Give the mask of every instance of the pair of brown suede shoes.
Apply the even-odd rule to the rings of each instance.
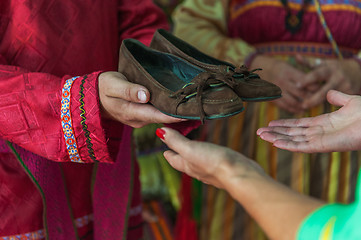
[[[189,44],[162,29],[157,29],[149,48],[135,39],[125,39],[121,44],[118,70],[126,76],[129,81],[145,86],[151,93],[150,103],[162,112],[173,117],[198,120],[222,118],[238,114],[244,110],[242,101],[261,101],[272,100],[281,97],[281,89],[277,86],[260,78],[254,71],[250,71],[244,66],[237,68],[231,64],[211,57],[201,52]]]

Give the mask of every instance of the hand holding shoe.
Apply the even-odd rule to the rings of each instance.
[[[102,116],[116,120],[132,127],[139,128],[151,123],[175,123],[184,121],[183,119],[175,118],[164,114],[149,104],[146,104],[149,100],[150,95],[148,90],[144,87],[140,85],[131,83],[125,78],[125,76],[118,72],[105,72],[99,75],[99,95],[102,108]]]
[[[150,98],[149,102],[156,108],[167,115],[179,118],[198,120],[213,119],[230,116],[239,113],[243,111],[243,104],[240,98],[224,81],[224,76],[219,77],[213,73],[207,72],[171,54],[158,51],[150,48],[135,39],[127,39],[122,42],[120,50],[119,59],[118,71],[123,73],[132,82],[142,85],[148,89],[150,94]]]

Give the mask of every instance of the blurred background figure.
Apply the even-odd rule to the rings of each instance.
[[[338,201],[346,203],[353,200],[360,155],[359,152],[352,152],[313,154],[293,153],[283,150],[278,150],[268,143],[256,137],[256,130],[260,127],[266,126],[271,120],[294,117],[313,116],[335,110],[325,100],[326,92],[332,88],[350,94],[359,94],[361,84],[361,70],[358,56],[361,45],[361,17],[360,13],[361,5],[359,1],[281,0],[262,1],[258,0],[231,0],[227,1],[201,0],[184,0],[173,13],[173,33],[209,55],[232,63],[237,66],[245,64],[252,69],[260,67],[264,70],[258,72],[262,78],[278,85],[283,90],[283,97],[272,102],[247,103],[245,112],[227,119],[207,122],[197,133],[195,138],[229,147],[255,160],[274,178],[302,193],[330,202]],[[200,187],[194,183],[203,195],[193,196],[195,187],[190,191],[193,201],[194,220],[199,224],[199,239],[266,239],[264,235],[239,205],[226,192],[207,186]]]

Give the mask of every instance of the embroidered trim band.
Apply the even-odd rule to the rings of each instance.
[[[14,235],[10,236],[6,236],[0,237],[0,240],[38,240],[45,239],[45,232],[43,229],[32,232],[28,232],[28,233]],[[93,222],[93,214],[89,214],[91,215],[86,215],[82,217],[80,217],[74,220],[77,228],[80,228],[84,226],[89,224],[92,220]]]
[[[82,217],[80,217],[74,220],[75,224],[77,228],[80,228],[84,226],[89,224],[92,220],[93,222],[93,214],[89,214],[91,215],[86,215]]]
[[[89,155],[90,157],[93,161],[97,161],[95,157],[93,147],[92,149],[93,144],[91,142],[90,133],[86,124],[86,113],[84,107],[84,85],[86,78],[87,80],[87,74],[82,80],[80,87],[80,100],[79,98],[80,106],[79,108],[81,111],[80,117],[82,118],[81,123],[86,139],[87,146]]]
[[[79,78],[77,77],[73,77],[73,78],[66,80],[66,81],[62,90],[61,112],[61,120],[65,141],[70,159],[73,162],[83,163],[79,155],[75,137],[73,129],[72,122],[70,107],[71,87],[75,79]]]
[[[45,239],[45,234],[44,230],[39,230],[34,232],[30,232],[28,233],[15,235],[9,236],[0,237],[0,240],[20,240],[18,239],[25,240],[36,240]]]
[[[260,44],[255,45],[257,53],[261,54],[274,55],[290,55],[294,54],[299,53],[306,55],[317,57],[339,57],[335,53],[331,45],[327,44],[320,44],[300,43],[296,43],[276,42],[278,43]],[[354,57],[353,56],[358,53],[357,50],[351,49],[341,48],[339,52],[346,58]]]

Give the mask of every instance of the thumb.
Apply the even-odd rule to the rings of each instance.
[[[150,95],[148,90],[143,86],[129,82],[127,78],[122,74],[118,72],[106,72],[99,75],[99,88],[104,91],[107,96],[110,97],[119,98],[128,101],[138,103],[145,103],[149,101]]]
[[[187,151],[191,151],[190,141],[185,137],[178,132],[174,130],[169,128],[164,127],[162,128],[158,128],[156,131],[156,135],[172,150],[168,150],[164,152],[164,156],[165,158],[169,163],[172,167],[180,171],[185,172],[186,170],[187,161],[185,160],[188,158],[182,158],[187,155]]]
[[[161,138],[161,139],[169,148],[178,153],[181,155],[187,156],[190,151],[192,150],[191,141],[187,138],[185,137],[177,131],[174,130],[166,127],[163,127],[156,130],[156,132],[157,136]]]
[[[341,92],[334,90],[329,90],[327,94],[327,99],[330,104],[338,106],[344,106],[352,97],[352,95],[345,94]]]

